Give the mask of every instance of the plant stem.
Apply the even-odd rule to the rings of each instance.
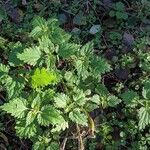
[[[83,140],[80,133],[80,128],[78,124],[76,124],[77,131],[78,135],[78,150],[85,150]]]

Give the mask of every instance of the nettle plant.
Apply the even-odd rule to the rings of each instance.
[[[8,113],[15,118],[15,126],[16,134],[21,138],[27,138],[34,142],[33,149],[59,149],[59,139],[62,132],[69,129],[74,123],[80,127],[86,126],[94,131],[94,122],[88,113],[102,105],[101,97],[101,90],[104,85],[101,83],[101,77],[104,73],[109,72],[111,68],[104,58],[94,54],[93,44],[90,42],[83,46],[70,42],[71,35],[67,33],[59,27],[58,21],[55,19],[46,20],[37,16],[33,22],[33,29],[30,34],[28,43],[10,43],[11,50],[9,55],[7,64],[2,62],[0,65],[0,81],[4,91],[6,91],[6,103],[0,107],[3,111]],[[106,103],[113,107],[119,103],[119,99],[116,103],[116,97],[107,92],[105,95],[105,103],[102,104],[106,107]]]

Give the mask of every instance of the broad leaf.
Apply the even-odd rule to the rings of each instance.
[[[87,121],[88,122],[86,114],[85,114],[80,111],[81,110],[77,108],[75,109],[71,112],[69,114],[69,118],[75,123],[83,125],[87,125]]]
[[[73,99],[76,103],[77,105],[82,106],[86,103],[87,99],[85,93],[81,90],[77,88],[74,88],[74,92],[77,94],[73,95]]]
[[[60,132],[62,130],[63,131],[67,128],[69,127],[68,121],[67,123],[65,120],[60,123],[56,125],[57,126],[50,131],[54,133],[55,132]]]
[[[80,47],[80,45],[69,43],[65,44],[67,43],[60,45],[60,47],[58,53],[61,57],[66,58],[68,58],[76,54]]]
[[[35,66],[37,63],[37,62],[41,57],[41,52],[39,48],[40,47],[32,47],[24,49],[24,52],[22,53],[17,54],[17,58],[18,58],[25,63]]]
[[[144,86],[142,92],[142,94],[145,99],[149,99],[150,101],[150,81],[147,81]]]
[[[126,104],[128,105],[129,103],[129,105],[134,102],[134,100],[138,99],[138,96],[136,92],[132,91],[128,91],[130,90],[126,91],[125,93],[121,94],[121,97],[122,99],[125,103]]]
[[[108,104],[110,107],[114,107],[120,103],[122,101],[116,97],[117,96],[112,95],[107,98]]]
[[[6,88],[7,93],[7,97],[9,100],[12,99],[17,98],[21,93],[24,87],[24,78],[20,77],[16,78],[18,79],[14,78],[9,77],[11,76],[6,76],[6,79],[2,81],[4,81],[4,84]]]
[[[37,68],[34,73],[32,77],[32,82],[31,80],[32,86],[35,90],[37,88],[46,86],[50,84],[57,83],[58,79],[56,73],[48,71],[44,68],[41,69]]]
[[[139,120],[139,128],[140,130],[145,129],[146,126],[150,124],[150,111],[149,107],[148,109],[145,107],[141,107],[138,112]]]
[[[40,131],[39,127],[34,124],[31,124],[27,126],[24,124],[26,124],[25,121],[24,121],[20,120],[22,121],[17,121],[16,124],[15,128],[16,130],[17,135],[22,138],[30,138],[34,136],[39,132],[40,132]]]
[[[40,124],[44,126],[47,126],[51,124],[54,125],[60,123],[62,123],[60,122],[64,119],[63,118],[57,110],[52,106],[44,106],[41,108],[41,112],[40,112],[37,117],[39,124]]]
[[[54,45],[51,41],[48,36],[43,36],[37,40],[39,40],[39,46],[41,50],[48,54],[52,53],[53,51],[54,53]]]
[[[90,101],[99,105],[100,103],[100,96],[96,94],[94,95],[90,98]]]
[[[46,150],[58,150],[60,146],[59,145],[58,143],[54,142],[50,143],[50,146],[47,147]]]
[[[65,108],[67,106],[67,102],[69,102],[70,98],[66,95],[62,93],[56,95],[58,96],[54,98],[55,103],[56,107],[61,108]]]
[[[29,124],[33,123],[34,119],[35,120],[37,113],[34,111],[29,111],[26,118],[26,126],[31,125]]]
[[[25,116],[25,112],[27,112],[28,108],[27,107],[26,100],[25,100],[21,98],[19,98],[21,99],[17,98],[13,100],[12,100],[8,103],[6,103],[2,106],[0,108],[8,113],[9,113],[13,116],[17,118],[23,118]]]
[[[91,74],[95,77],[96,75],[96,77],[100,75],[110,71],[111,69],[110,65],[108,63],[105,59],[101,57],[95,57],[97,56],[93,57],[93,59],[91,61],[91,72],[94,74]]]

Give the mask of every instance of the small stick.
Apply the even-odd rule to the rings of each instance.
[[[68,135],[68,130],[63,141],[60,147],[60,150],[65,150],[66,143],[68,139],[67,137]]]
[[[69,138],[65,137],[61,145],[60,150],[65,150],[66,143],[68,139]]]
[[[83,140],[80,133],[80,128],[78,124],[76,124],[77,131],[78,135],[78,150],[85,150]]]

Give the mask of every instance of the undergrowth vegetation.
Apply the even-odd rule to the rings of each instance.
[[[119,1],[105,0],[91,0],[50,1],[46,0],[42,1],[37,1],[15,0],[12,2],[8,0],[0,2],[0,63],[0,115],[1,119],[0,128],[0,149],[25,150],[31,149],[38,150],[115,150],[123,149],[124,150],[149,150],[150,144],[150,42],[149,38],[150,24],[150,2],[146,0]]]

